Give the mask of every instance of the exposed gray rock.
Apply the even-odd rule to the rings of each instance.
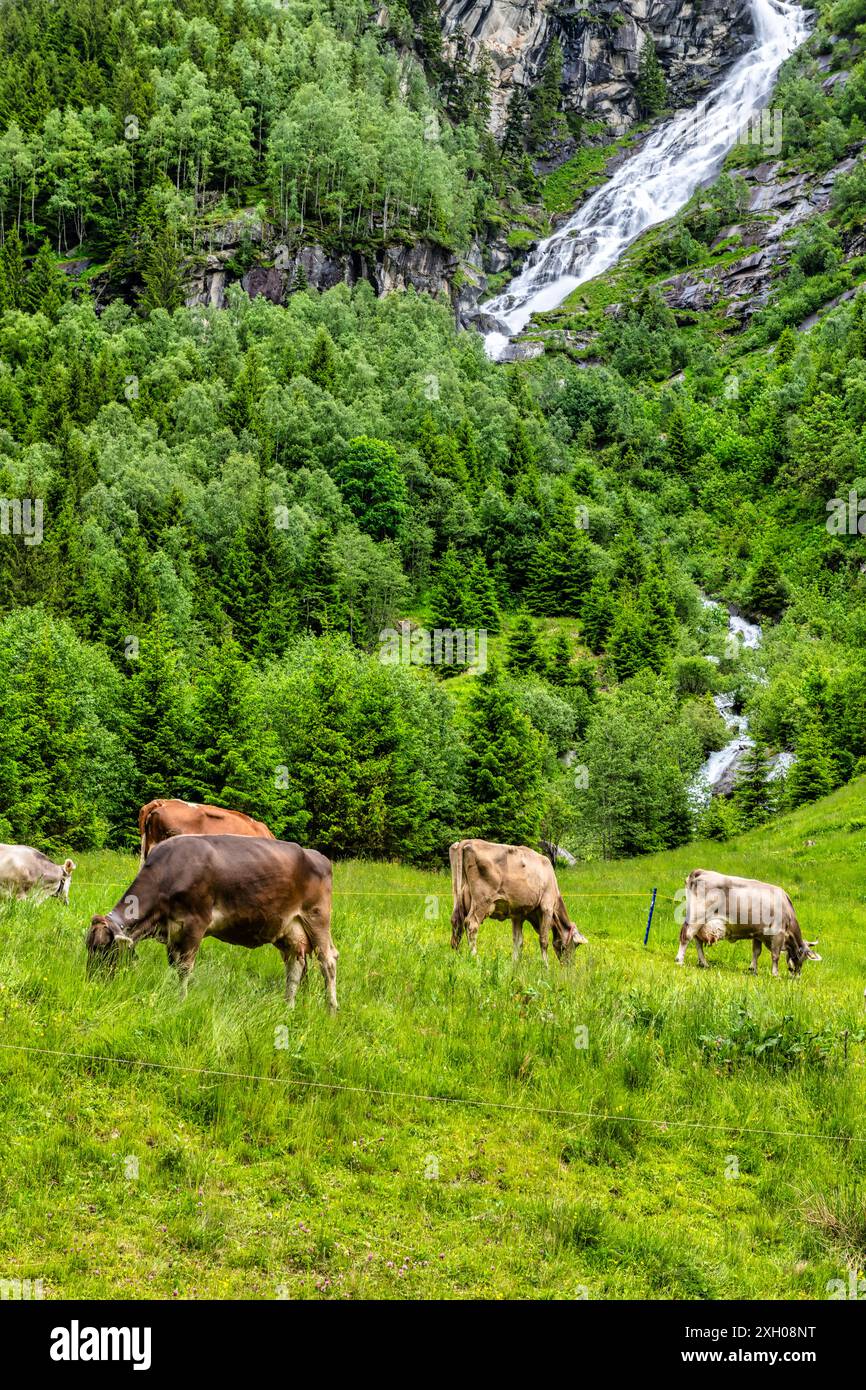
[[[512,86],[532,87],[540,75],[550,41],[556,34],[563,49],[563,77],[568,108],[605,121],[612,129],[625,130],[637,117],[635,86],[641,50],[648,37],[654,41],[664,67],[674,103],[685,105],[746,49],[752,30],[750,0],[704,0],[701,4],[680,0],[596,0],[593,5],[544,0],[440,0],[439,7],[446,44],[459,28],[465,32],[475,60],[484,48],[492,63],[492,127],[498,134],[503,127]]]
[[[746,245],[758,246],[733,262],[698,272],[684,272],[663,282],[661,290],[668,305],[675,311],[688,312],[706,308],[722,299],[727,300],[726,318],[746,321],[768,302],[774,280],[790,255],[792,230],[829,208],[833,184],[840,175],[848,173],[856,164],[856,155],[819,174],[788,175],[781,161],[766,161],[753,167],[734,170],[733,175],[748,185],[748,213],[739,224],[723,228],[713,244],[715,248],[738,235]],[[866,238],[861,248],[852,243],[845,249],[848,257],[861,254],[866,247]],[[809,316],[800,327],[810,327],[821,314]]]
[[[260,295],[276,304],[282,303],[285,289],[284,274],[276,268],[254,267],[244,275],[241,282],[242,286],[251,299]]]

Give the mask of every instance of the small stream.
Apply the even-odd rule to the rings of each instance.
[[[701,792],[706,785],[710,796],[729,793],[733,788],[738,768],[749,749],[755,745],[749,734],[748,717],[735,711],[735,697],[731,692],[714,695],[713,702],[731,735],[730,740],[720,749],[710,754],[703,766],[696,783],[696,789]],[[756,651],[760,648],[763,637],[761,626],[746,619],[736,612],[729,610],[727,615],[729,638],[738,648]],[[793,760],[793,754],[783,751],[771,760],[770,780],[785,775]],[[702,596],[701,601],[706,608],[715,609],[722,607],[719,602]]]

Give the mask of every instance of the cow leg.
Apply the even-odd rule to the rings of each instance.
[[[519,962],[521,956],[523,945],[523,921],[522,917],[516,915],[512,917],[512,957],[515,964]]]
[[[470,913],[465,922],[465,930],[469,944],[470,952],[473,957],[477,957],[477,938],[480,922]]]
[[[541,917],[538,929],[539,940],[543,965],[548,969],[548,951],[552,918],[551,914],[545,912]]]
[[[187,995],[189,978],[193,970],[198,951],[206,929],[205,923],[191,925],[188,921],[176,924],[176,930],[172,930],[173,923],[169,925],[169,939],[167,945],[168,964],[176,971],[180,985],[180,998],[185,999]]]
[[[299,955],[293,952],[287,951],[284,955],[286,984],[285,989],[286,999],[290,1009],[294,1009],[296,1000],[297,990],[306,973],[306,955]]]
[[[187,998],[189,978],[193,970],[199,944],[197,940],[191,947],[175,947],[169,946],[168,951],[169,964],[177,972],[180,988],[180,996],[182,1000]]]
[[[772,938],[770,948],[772,960],[772,977],[778,977],[778,966],[780,956],[784,942],[784,934],[778,931]]]
[[[709,964],[704,953],[703,945],[699,937],[694,937],[698,958],[698,963],[701,968],[708,968]]]
[[[761,950],[761,939],[755,936],[752,943],[752,961],[748,973],[757,974],[758,966],[758,962]]]
[[[337,952],[331,943],[330,947],[319,948],[318,954],[319,964],[325,984],[329,1011],[333,1014],[337,1012],[336,977]]]

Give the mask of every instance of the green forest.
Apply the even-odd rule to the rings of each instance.
[[[773,104],[785,112],[785,169],[821,171],[851,156],[852,168],[834,182],[831,208],[797,227],[768,303],[741,331],[669,309],[654,280],[702,259],[721,228],[743,213],[737,183],[727,172],[632,258],[626,311],[603,320],[586,358],[566,349],[502,366],[487,359],[479,333],[458,329],[450,302],[411,290],[379,296],[366,280],[320,292],[299,281],[281,305],[230,284],[225,307],[184,307],[184,283],[212,228],[246,206],[260,209],[290,245],[369,254],[391,242],[432,244],[458,256],[545,213],[539,153],[552,131],[566,130],[557,52],[531,100],[513,104],[502,141],[488,134],[490,72],[442,44],[435,5],[391,5],[385,25],[361,1],[36,0],[0,8],[0,689],[0,837],[53,851],[133,847],[138,806],[157,795],[232,805],[329,854],[436,864],[457,835],[536,844],[544,837],[589,860],[661,851],[702,833],[724,838],[823,795],[866,768],[866,493],[866,295],[839,298],[866,278],[866,2],[820,3],[815,34],[784,67]],[[711,697],[727,690],[747,713],[757,742],[732,796],[701,805],[689,792],[705,758],[729,738]],[[400,627],[486,632],[486,670],[383,661],[383,634]],[[705,607],[702,594],[733,604],[765,628],[761,655],[730,651],[724,610]],[[642,73],[645,115],[664,109],[660,69]],[[786,749],[796,755],[787,777],[767,782],[767,757]],[[834,498],[845,501],[845,528],[827,527]],[[846,80],[826,86],[825,54]],[[239,272],[259,253],[244,244]]]

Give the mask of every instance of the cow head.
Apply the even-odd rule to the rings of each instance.
[[[562,963],[568,963],[573,957],[575,946],[582,944],[589,944],[587,940],[577,928],[566,916],[558,914],[554,917],[552,943],[556,954]]]
[[[119,961],[133,952],[135,943],[126,931],[122,924],[109,915],[95,915],[86,936],[87,962],[88,974],[100,965],[113,971]]]
[[[785,946],[789,973],[793,976],[799,976],[804,961],[808,959],[820,962],[822,958],[813,948],[819,944],[817,939],[811,942],[802,939],[798,940],[789,934]]]
[[[67,907],[69,904],[69,890],[72,872],[77,868],[75,864],[70,858],[66,858],[62,867],[62,875],[57,888],[55,896],[61,897]]]

